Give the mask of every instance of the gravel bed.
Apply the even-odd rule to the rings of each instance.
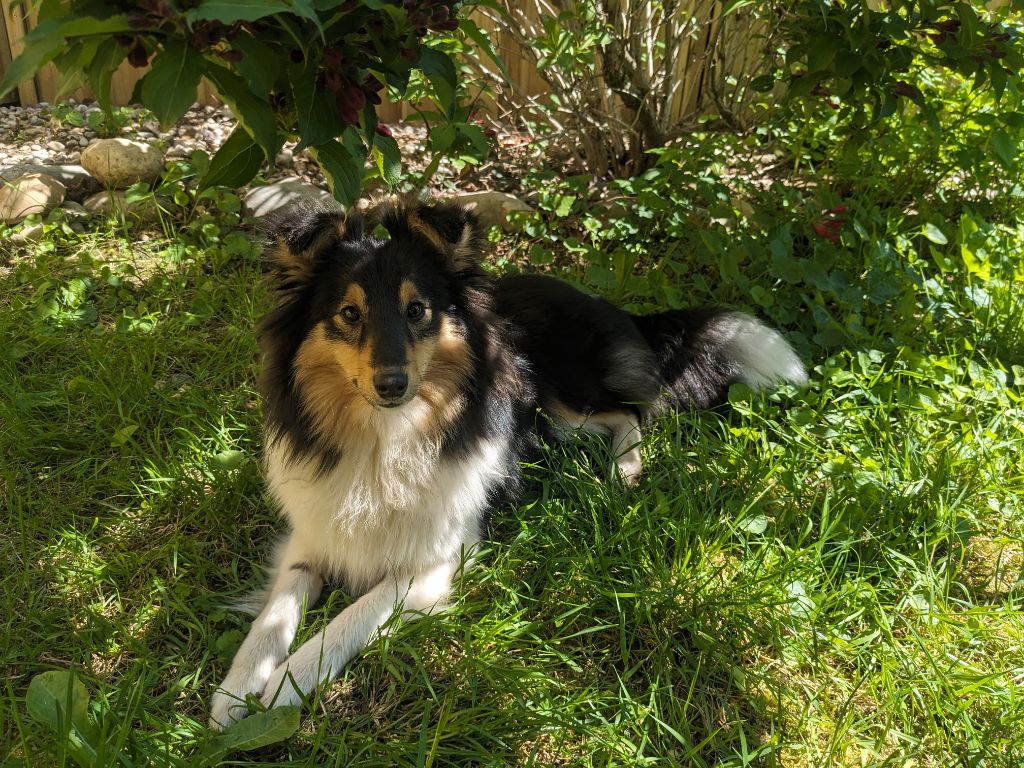
[[[25,107],[15,106],[0,107],[0,168],[27,163],[49,165],[78,163],[82,150],[94,139],[119,136],[156,144],[164,150],[168,159],[186,158],[198,149],[212,155],[231,133],[236,122],[226,107],[194,106],[170,129],[165,130],[142,109],[121,108],[115,110],[123,125],[104,130],[111,123],[100,119],[102,111],[95,103],[79,103],[72,99],[57,105],[45,103]],[[520,179],[528,168],[537,165],[529,136],[498,127],[491,156],[480,165],[467,167],[458,173],[449,161],[443,161],[436,177],[441,188],[465,191],[492,189],[520,195],[524,192]],[[322,188],[327,189],[323,174],[306,152],[294,152],[295,144],[284,145],[271,168],[265,168],[263,176],[268,182],[297,177]],[[425,129],[419,124],[397,123],[389,125],[401,149],[406,171],[422,170],[429,160]]]

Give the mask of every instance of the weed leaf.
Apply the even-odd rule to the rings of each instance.
[[[214,20],[229,24],[241,20],[252,22],[272,14],[294,12],[293,3],[282,0],[244,0],[240,3],[235,0],[207,0],[188,13],[189,21],[204,20]]]
[[[152,111],[162,126],[167,127],[183,116],[196,98],[197,90],[203,71],[201,56],[187,45],[170,40],[154,59],[141,87],[142,102]]]
[[[66,727],[70,689],[70,718],[72,723],[85,724],[89,694],[83,683],[71,672],[64,670],[55,670],[39,674],[32,679],[26,695],[26,706],[29,713],[35,720],[49,727],[56,733],[61,733]]]
[[[936,244],[941,245],[947,244],[948,240],[944,233],[935,225],[929,222],[923,225],[922,229],[922,233],[927,239]]]
[[[239,125],[232,133],[212,158],[207,173],[203,176],[201,184],[202,189],[214,186],[238,187],[248,182],[259,170],[265,156],[263,151],[253,140],[247,131]]]
[[[231,751],[247,751],[283,741],[295,733],[299,726],[299,707],[281,707],[254,714],[235,723],[208,742],[203,754],[204,765],[213,765]]]

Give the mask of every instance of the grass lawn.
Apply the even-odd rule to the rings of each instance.
[[[532,487],[520,506],[495,509],[480,566],[465,575],[449,612],[409,624],[369,648],[306,710],[294,735],[248,751],[228,750],[206,730],[207,702],[249,625],[223,605],[263,584],[262,564],[280,526],[261,489],[254,324],[264,304],[256,253],[245,228],[229,205],[193,219],[184,232],[150,237],[102,224],[87,236],[50,222],[42,242],[4,253],[0,283],[0,497],[8,519],[0,539],[0,644],[5,650],[0,756],[10,765],[234,765],[901,766],[1019,766],[1024,758],[1024,402],[1024,315],[1019,278],[972,283],[957,274],[919,283],[909,316],[892,307],[854,345],[814,341],[814,316],[785,329],[813,368],[811,387],[759,397],[734,390],[732,414],[684,414],[662,420],[645,438],[645,475],[635,490],[605,481],[607,461],[598,442],[553,449],[543,465],[527,468]],[[40,724],[29,687],[34,675],[72,669],[88,695],[69,741]],[[336,591],[308,615],[298,640],[314,634],[349,598]],[[993,231],[988,250],[1020,265],[1020,228]]]

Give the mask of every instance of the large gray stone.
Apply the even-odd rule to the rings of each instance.
[[[320,202],[329,205],[338,205],[329,193],[298,178],[289,178],[275,183],[253,188],[244,196],[243,205],[246,214],[255,217],[261,217],[267,214],[290,206],[298,202],[307,201]]]
[[[102,185],[80,165],[69,164],[65,165],[19,164],[0,169],[0,184],[30,173],[42,173],[58,180],[65,186],[67,199],[80,200],[87,195],[100,190]]]
[[[17,223],[34,213],[42,214],[59,205],[64,199],[66,191],[64,185],[48,175],[37,173],[30,173],[8,181],[0,182],[0,220],[8,224]]]
[[[100,139],[92,143],[81,153],[80,161],[82,166],[105,187],[116,189],[123,189],[139,181],[152,182],[159,176],[165,165],[164,155],[155,146],[122,138]]]
[[[486,227],[497,225],[505,231],[511,231],[517,227],[508,220],[508,214],[515,211],[519,211],[529,213],[533,210],[530,206],[511,194],[489,190],[462,194],[457,197],[458,202],[469,206],[480,222]]]

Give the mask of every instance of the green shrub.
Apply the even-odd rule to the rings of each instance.
[[[351,204],[359,195],[367,155],[374,154],[378,174],[389,184],[395,184],[401,171],[399,148],[386,127],[378,125],[376,108],[386,87],[399,96],[431,97],[437,105],[435,128],[459,137],[473,133],[456,103],[457,79],[455,64],[442,49],[446,35],[468,35],[486,46],[486,42],[472,21],[460,18],[462,0],[346,0],[340,1],[256,0],[240,4],[223,0],[145,0],[136,4],[114,0],[42,0],[37,25],[25,38],[26,49],[12,64],[0,85],[0,94],[52,61],[63,74],[65,88],[85,81],[109,113],[111,76],[123,61],[149,69],[133,95],[166,126],[182,116],[195,99],[200,80],[209,80],[240,122],[209,165],[204,185],[240,186],[255,176],[264,160],[273,158],[285,139],[296,139],[316,157],[338,199]],[[437,142],[446,149],[486,151],[487,146],[454,140]],[[421,86],[408,93],[412,72],[422,72]]]

